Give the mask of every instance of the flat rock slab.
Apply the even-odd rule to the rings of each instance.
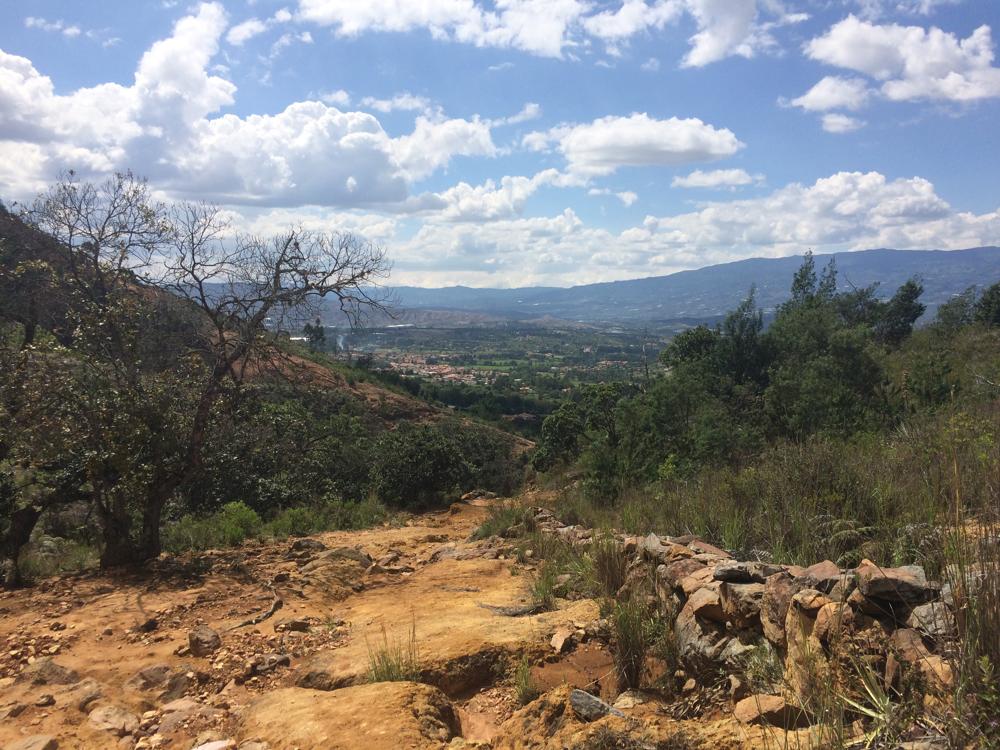
[[[436,750],[446,745],[460,730],[457,715],[447,697],[438,688],[409,681],[360,685],[330,692],[291,687],[268,693],[248,708],[242,734],[268,743],[273,750],[291,750],[295,748],[320,747],[330,750],[402,750]]]
[[[589,722],[597,720],[609,715],[624,717],[623,713],[600,699],[582,690],[576,689],[570,694],[569,701],[574,712],[581,720]]]

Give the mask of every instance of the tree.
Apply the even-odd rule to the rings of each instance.
[[[328,296],[335,298],[348,318],[356,322],[369,309],[385,305],[378,283],[389,272],[384,250],[348,234],[321,235],[294,229],[269,238],[233,233],[213,206],[185,204],[169,206],[154,201],[145,181],[129,173],[118,174],[101,184],[80,183],[71,173],[37,198],[23,217],[55,240],[75,323],[72,350],[78,361],[70,370],[65,394],[75,393],[78,419],[87,426],[86,450],[96,458],[88,463],[86,479],[103,532],[102,566],[136,563],[159,555],[162,510],[199,472],[213,412],[238,394],[249,374],[288,368],[268,324],[299,314]],[[174,347],[150,360],[150,341],[164,331],[162,312],[168,311],[176,324],[166,328],[179,334]]]
[[[883,305],[875,326],[875,333],[878,340],[894,348],[910,335],[914,325],[927,308],[918,301],[923,292],[923,285],[918,279],[910,279],[900,287],[889,301]]]
[[[1000,281],[986,289],[978,301],[975,306],[975,320],[980,323],[993,327],[1000,326]]]
[[[973,285],[960,294],[955,295],[948,301],[938,307],[935,320],[935,325],[949,332],[953,332],[971,323],[975,320],[977,309],[977,289]]]
[[[303,328],[303,332],[307,339],[310,351],[315,352],[322,348],[325,338],[325,329],[320,319],[316,318],[315,324],[306,323]]]

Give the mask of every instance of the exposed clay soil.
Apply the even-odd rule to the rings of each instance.
[[[548,642],[557,628],[581,628],[599,618],[595,601],[558,601],[554,611],[511,617],[484,606],[507,607],[528,603],[529,573],[500,541],[472,542],[469,537],[485,516],[485,507],[462,504],[444,512],[419,516],[404,526],[314,536],[326,549],[349,548],[326,558],[321,547],[291,540],[162,560],[140,575],[88,574],[51,579],[33,589],[0,594],[0,745],[4,749],[35,734],[55,737],[59,748],[190,748],[210,740],[265,740],[269,747],[464,747],[573,747],[569,738],[586,729],[552,708],[562,718],[553,726],[542,710],[517,706],[509,677],[510,666],[525,653],[536,662],[534,677],[544,690],[579,686],[610,701],[616,698],[609,650],[597,640],[583,643],[568,654],[556,656]],[[385,642],[406,644],[415,632],[422,686],[408,683],[368,685],[369,649]],[[697,727],[698,735],[715,749],[756,745],[743,727],[726,719]],[[679,727],[653,699],[628,708],[651,731],[673,732]],[[205,657],[189,654],[189,632],[203,624],[220,633],[222,646]],[[123,710],[140,724],[117,732],[99,728],[88,716],[101,707]],[[258,625],[235,627],[268,610],[277,597],[284,606]],[[68,672],[39,669],[47,657]],[[565,695],[556,690],[539,701],[565,702]],[[303,729],[304,716],[320,728]],[[325,707],[313,718],[309,705]],[[280,695],[290,708],[282,714]]]

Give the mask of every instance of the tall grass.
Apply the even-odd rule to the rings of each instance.
[[[408,637],[403,639],[390,640],[384,625],[381,630],[381,642],[375,645],[368,643],[368,657],[369,661],[368,680],[373,683],[382,682],[416,681],[420,675],[415,625],[412,621]]]
[[[651,644],[651,634],[649,610],[645,603],[638,598],[630,597],[624,601],[615,603],[611,615],[613,635],[612,652],[620,687],[624,689],[635,689],[639,687],[644,670],[646,657]]]

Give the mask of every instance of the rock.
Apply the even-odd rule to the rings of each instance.
[[[944,639],[956,633],[956,625],[954,616],[950,609],[942,602],[932,602],[914,607],[906,623],[908,627],[919,630],[936,640]]]
[[[720,597],[720,583],[714,582],[696,590],[688,600],[685,606],[699,617],[717,623],[724,624],[726,620]]]
[[[6,746],[6,750],[57,750],[59,746],[55,737],[44,735],[33,735],[31,736]]]
[[[159,621],[155,618],[149,618],[135,627],[135,630],[139,632],[147,633],[155,631],[159,626]]]
[[[79,682],[81,678],[78,673],[55,662],[49,657],[44,657],[27,666],[18,677],[18,681],[29,681],[33,686],[52,685],[71,685]]]
[[[750,696],[739,701],[734,708],[734,715],[737,720],[745,724],[765,724],[787,729],[795,728],[806,724],[806,718],[803,712],[787,704],[783,697],[775,695],[758,694]]]
[[[570,649],[572,647],[575,634],[575,629],[566,627],[561,627],[555,632],[550,641],[550,644],[556,653],[559,654]]]
[[[60,693],[62,703],[71,705],[81,712],[87,712],[95,701],[102,697],[103,692],[101,685],[91,678],[87,678]]]
[[[785,620],[793,596],[805,585],[787,573],[777,573],[766,580],[760,606],[760,618],[764,635],[770,642],[782,649],[785,645]]]
[[[270,750],[270,744],[254,739],[242,742],[238,747],[238,750]]]
[[[682,580],[699,571],[707,568],[703,563],[687,558],[689,559],[681,559],[661,565],[657,569],[657,578],[668,586],[673,589],[680,589]]]
[[[0,720],[5,720],[9,718],[15,718],[23,713],[27,708],[27,704],[17,702],[13,702],[4,705],[0,705]]]
[[[904,566],[896,568],[883,568],[866,559],[856,569],[860,591],[865,597],[910,605],[922,604],[937,598],[940,592],[939,587],[928,583],[923,568],[916,566]]]
[[[192,699],[186,698],[181,698],[168,702],[162,706],[161,710],[164,714],[169,713],[183,711],[192,711],[200,708],[201,704]]]
[[[680,581],[680,586],[685,596],[690,597],[699,589],[713,582],[713,569],[707,566],[698,570],[687,576]]]
[[[252,677],[267,674],[275,670],[279,667],[286,667],[290,666],[291,658],[288,654],[267,654],[254,657],[251,661],[247,663],[245,670],[238,681],[246,681]]]
[[[624,717],[623,713],[600,699],[582,690],[575,689],[570,693],[569,702],[575,714],[582,720],[588,722],[595,721],[609,715]]]
[[[229,739],[224,740],[217,740],[198,745],[192,750],[235,750],[237,747],[236,741]]]
[[[719,588],[720,601],[725,619],[738,629],[756,628],[760,623],[760,610],[765,588],[764,583],[738,583],[722,582]]]
[[[791,604],[792,606],[815,617],[816,614],[825,604],[830,603],[830,599],[820,592],[814,589],[804,589],[792,595]]]
[[[699,669],[718,661],[729,640],[725,635],[721,626],[696,616],[688,601],[679,612],[674,624],[674,630],[680,657],[687,664]]]
[[[274,628],[275,632],[289,631],[294,632],[309,632],[311,625],[307,620],[299,618],[290,618],[280,620],[274,624]]]
[[[316,539],[308,538],[301,538],[295,540],[290,547],[291,552],[304,552],[302,551],[316,552],[323,551],[327,549],[326,545]]]
[[[206,625],[199,625],[188,633],[189,648],[192,656],[201,657],[209,656],[222,646],[222,642],[219,633]]]
[[[853,628],[854,620],[854,611],[848,604],[837,602],[828,602],[817,611],[813,634],[822,644],[828,644],[842,633],[848,632]]]
[[[742,562],[732,561],[722,563],[715,568],[713,576],[716,580],[731,583],[764,583],[768,577],[782,571],[780,566],[757,562]]]
[[[124,709],[113,705],[100,707],[92,711],[89,715],[89,721],[96,728],[120,736],[131,734],[138,730],[140,723],[139,718]]]
[[[34,705],[37,707],[49,707],[55,705],[56,701],[55,697],[50,694],[43,694],[35,701]]]
[[[806,587],[814,589],[829,595],[840,582],[846,576],[835,563],[829,560],[825,560],[808,567],[797,577],[802,580]]]
[[[731,559],[732,557],[728,552],[708,543],[696,538],[685,545],[698,554],[707,554],[715,556],[721,559]]]
[[[278,750],[292,747],[349,750],[360,748],[367,750],[438,750],[461,732],[458,717],[449,700],[440,690],[429,685],[410,682],[393,682],[357,685],[332,692],[323,692],[297,688],[285,688],[266,693],[247,708],[241,734],[268,743]]]
[[[134,675],[125,682],[125,686],[131,689],[145,691],[163,687],[167,682],[173,671],[171,666],[167,664],[157,664],[141,669]]]

